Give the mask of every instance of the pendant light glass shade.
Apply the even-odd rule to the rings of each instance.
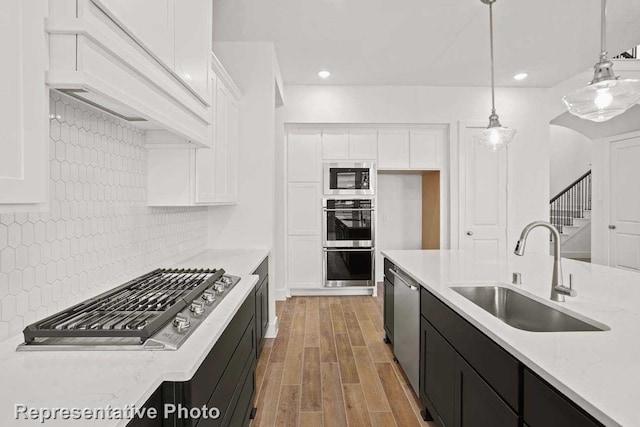
[[[567,107],[570,113],[584,119],[596,122],[603,122],[608,120],[623,113],[640,101],[640,81],[632,79],[615,79],[605,80],[590,84],[564,97],[563,101]]]
[[[621,79],[615,76],[613,69],[613,63],[607,58],[606,45],[606,0],[602,0],[601,19],[601,51],[600,60],[594,67],[594,78],[588,85],[562,98],[570,113],[580,118],[596,122],[604,122],[623,113],[640,101],[640,81],[633,79]]]
[[[515,130],[502,126],[496,113],[495,104],[495,90],[494,67],[493,21],[493,4],[497,0],[481,0],[482,3],[489,5],[490,31],[491,72],[491,84],[492,106],[492,111],[489,117],[489,126],[478,135],[474,136],[475,141],[485,148],[495,152],[508,145],[513,139],[516,133]]]

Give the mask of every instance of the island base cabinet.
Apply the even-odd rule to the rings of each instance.
[[[431,416],[444,426],[449,427],[454,427],[456,407],[455,390],[456,366],[456,352],[440,334],[425,319],[421,317],[421,341],[420,364],[421,368],[420,383],[420,397],[425,404]]]
[[[480,376],[477,372],[460,357],[456,358],[456,393],[457,409],[455,427],[485,427],[489,426],[512,427],[518,427],[518,417],[511,409]]]
[[[446,427],[485,427],[489,426],[504,427],[518,427],[518,417],[481,377],[454,349],[429,322],[421,317],[421,367],[420,397],[425,404],[430,415],[435,418],[440,425]]]
[[[602,425],[591,417],[548,384],[527,369],[524,372],[523,401],[523,417],[526,424],[530,427],[602,427]]]

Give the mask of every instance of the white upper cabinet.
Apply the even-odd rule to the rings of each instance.
[[[400,129],[379,129],[378,134],[378,170],[436,170],[442,168],[444,157],[445,143],[447,136],[447,127],[434,125],[432,126],[416,127]]]
[[[409,131],[406,129],[381,129],[378,133],[378,169],[405,169],[409,168]]]
[[[443,128],[437,128],[433,129],[427,128],[421,128],[410,130],[410,148],[409,146],[410,158],[409,167],[412,169],[439,169],[442,164],[443,150],[444,132]]]
[[[287,145],[287,152],[288,178],[290,182],[320,182],[321,178],[321,151],[322,135],[321,131],[317,130],[293,129],[288,132]]]
[[[322,159],[349,159],[349,130],[322,130]]]
[[[207,100],[209,88],[208,84],[210,65],[208,60],[211,49],[211,40],[212,36],[211,25],[212,15],[211,0],[176,0],[175,13],[175,73],[199,95]]]
[[[208,101],[208,87],[209,53],[211,49],[211,0],[91,0],[99,4],[142,46],[153,56],[171,70],[204,101]]]
[[[208,148],[180,148],[179,144],[171,142],[172,134],[147,131],[147,142],[149,146],[148,177],[148,205],[153,206],[181,206],[226,205],[237,203],[237,179],[240,117],[239,105],[240,91],[214,57],[217,64],[217,74],[212,71],[209,84],[212,89],[211,112],[213,125],[210,129]]]
[[[174,55],[176,45],[174,39],[176,17],[174,13],[183,7],[177,8],[174,0],[91,0],[100,5],[110,14],[112,19],[125,28],[136,41],[166,66],[173,70],[175,62]],[[192,3],[188,0],[180,0],[180,3]]]
[[[353,160],[375,160],[377,157],[377,131],[366,129],[353,129],[349,130],[343,129],[327,129],[322,131],[322,160],[342,160],[346,159]]]
[[[48,91],[45,85],[46,43],[43,25],[47,10],[46,1],[5,0],[0,9],[0,47],[3,57],[3,64],[0,68],[0,79],[2,83],[0,102],[0,133],[2,137],[0,144],[0,204],[33,204],[45,202],[48,179],[47,154],[49,132],[48,105]]]
[[[350,131],[349,146],[350,159],[355,160],[375,160],[377,157],[377,131],[369,129],[353,129]]]

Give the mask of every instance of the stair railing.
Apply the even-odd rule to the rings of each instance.
[[[584,213],[591,210],[591,177],[592,179],[591,170],[584,174],[550,200],[550,221],[558,230],[562,234],[564,227],[573,225],[574,218],[584,218]]]

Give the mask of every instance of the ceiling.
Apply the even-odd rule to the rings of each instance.
[[[285,84],[382,85],[478,86],[486,86],[489,81],[488,7],[476,0],[214,0],[214,41],[273,41],[276,47]],[[593,65],[598,58],[600,0],[500,0],[494,6],[496,38],[496,83],[501,86],[550,87]],[[640,0],[609,0],[609,51],[618,53],[640,43]],[[522,82],[515,82],[511,76],[522,71],[529,72],[529,78]],[[331,78],[323,81],[316,74],[324,68],[332,72]]]

